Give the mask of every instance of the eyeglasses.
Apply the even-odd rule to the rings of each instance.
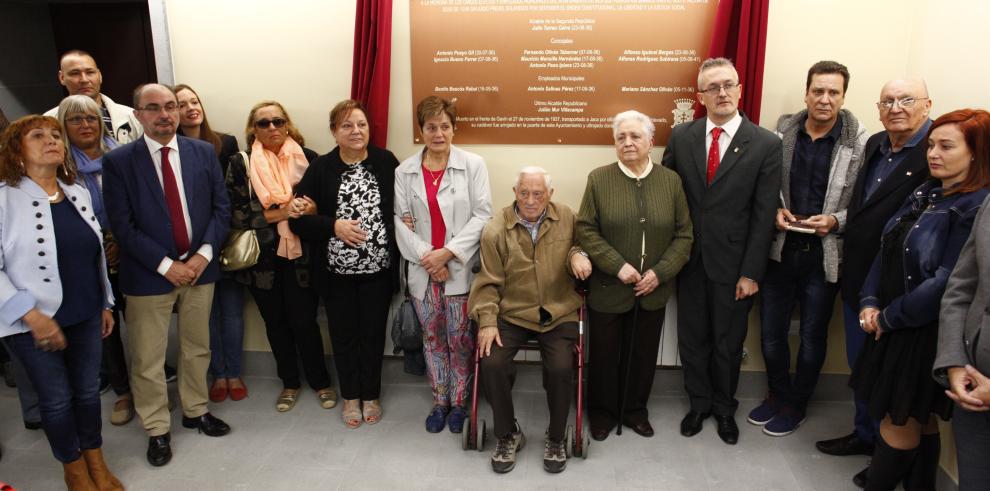
[[[914,106],[918,101],[927,100],[927,97],[916,98],[914,97],[907,97],[899,99],[893,99],[881,101],[876,103],[878,108],[882,111],[890,111],[895,105],[899,105],[903,109],[908,109]]]
[[[175,102],[171,102],[162,106],[158,104],[149,104],[145,106],[137,109],[144,111],[152,113],[160,113],[164,108],[164,111],[170,113],[178,111],[178,106]]]
[[[74,126],[79,126],[83,124],[83,122],[93,125],[97,124],[101,118],[93,115],[86,115],[84,116],[80,115],[66,118],[65,121],[68,124]]]
[[[272,119],[262,119],[255,122],[254,126],[259,129],[265,129],[272,125],[276,128],[280,128],[284,127],[287,123],[286,119],[278,118]]]
[[[699,91],[711,96],[716,96],[720,94],[723,89],[727,93],[740,86],[741,85],[737,83],[730,82],[723,85],[715,85]]]

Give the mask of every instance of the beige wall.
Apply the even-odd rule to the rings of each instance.
[[[806,68],[819,59],[833,59],[848,65],[852,75],[846,104],[872,132],[881,130],[874,104],[884,81],[901,75],[927,77],[936,115],[960,107],[988,107],[982,88],[990,77],[990,66],[973,57],[988,44],[984,20],[990,17],[990,3],[979,0],[785,0],[771,2],[763,102],[763,125],[771,128],[778,116],[802,108]],[[259,100],[273,98],[284,103],[312,149],[325,153],[333,146],[327,131],[326,115],[331,104],[349,95],[353,29],[354,2],[347,1],[295,0],[278,8],[259,0],[166,0],[176,82],[188,83],[200,93],[214,128],[235,134],[243,142],[243,126],[249,107]],[[512,146],[474,145],[467,148],[484,156],[488,163],[496,207],[510,202],[513,173],[524,165],[542,165],[554,175],[557,199],[577,208],[589,170],[614,160],[612,148],[596,146]],[[401,160],[417,150],[409,123],[412,119],[408,2],[394,1],[391,104],[389,120],[390,148]],[[847,373],[840,311],[833,316],[825,372]],[[754,309],[746,345],[749,353],[744,369],[757,370],[764,368],[759,352],[758,316]],[[253,350],[268,349],[259,320],[252,313],[245,348]],[[953,470],[955,462],[943,462]]]

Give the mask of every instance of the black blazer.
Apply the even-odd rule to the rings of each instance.
[[[675,126],[663,155],[663,165],[674,170],[680,175],[687,198],[694,230],[694,239],[689,266],[702,257],[706,275],[711,281],[734,284],[743,276],[761,282],[767,263],[770,243],[774,233],[774,222],[779,201],[782,159],[782,145],[779,137],[744,118],[730,144],[709,187],[706,181],[707,157],[705,146],[706,118]]]
[[[328,274],[327,249],[327,242],[334,233],[341,175],[351,167],[341,160],[339,146],[312,162],[295,190],[297,195],[310,197],[316,203],[318,211],[316,215],[311,215],[289,220],[290,228],[302,239],[313,243],[313,282],[321,293],[326,292]],[[368,158],[360,165],[366,165],[377,180],[381,196],[380,210],[385,224],[389,242],[393,288],[397,287],[399,252],[395,241],[394,220],[394,182],[395,170],[399,163],[394,155],[388,150],[368,145]]]
[[[841,292],[843,301],[858,310],[861,289],[872,264],[879,251],[882,231],[886,223],[905,201],[912,191],[926,181],[929,176],[926,153],[927,145],[921,142],[909,150],[905,158],[880,185],[867,200],[863,201],[863,191],[867,174],[873,162],[878,156],[883,139],[889,138],[885,130],[870,136],[864,148],[864,164],[861,168],[855,184],[854,192],[848,207],[846,224],[843,236],[841,275]]]
[[[219,162],[221,166],[222,175],[226,176],[229,165],[230,158],[239,152],[238,144],[236,138],[231,135],[217,132],[217,133],[221,140],[221,148],[219,156]]]

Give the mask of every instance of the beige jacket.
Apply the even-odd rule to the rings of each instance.
[[[488,223],[481,236],[481,268],[474,280],[469,298],[469,314],[480,328],[496,326],[498,317],[509,323],[539,332],[547,332],[563,322],[576,321],[581,298],[575,289],[574,279],[570,274],[570,256],[580,251],[574,232],[575,214],[566,205],[550,202],[534,244],[528,230],[518,221],[513,204],[505,208]],[[540,308],[548,312],[550,317],[541,322]]]

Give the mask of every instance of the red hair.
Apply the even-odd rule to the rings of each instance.
[[[930,128],[928,136],[930,137],[932,130],[942,125],[955,124],[962,134],[973,159],[966,177],[960,184],[952,189],[950,193],[965,193],[990,188],[990,112],[979,109],[960,109],[945,114],[936,119]]]

